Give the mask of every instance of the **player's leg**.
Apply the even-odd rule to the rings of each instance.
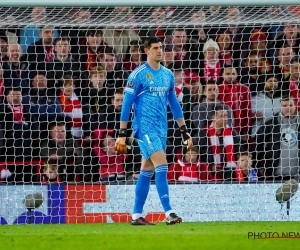
[[[155,225],[152,223],[150,223],[144,219],[142,215],[143,209],[145,203],[150,189],[150,185],[151,179],[154,173],[154,167],[150,159],[144,144],[143,145],[143,141],[139,141],[139,144],[143,158],[142,157],[142,162],[140,174],[136,185],[135,192],[135,198],[134,207],[133,211],[131,224],[134,225]]]
[[[169,191],[168,183],[167,179],[168,165],[166,158],[165,149],[166,151],[166,140],[160,138],[161,144],[158,148],[163,148],[151,154],[150,158],[155,168],[155,179],[157,191],[162,205],[164,210],[166,214],[166,223],[169,225],[179,223],[181,223],[183,219],[176,215],[176,214],[172,209],[170,204]]]

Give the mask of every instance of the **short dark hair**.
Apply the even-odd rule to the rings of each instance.
[[[105,46],[105,47],[101,53],[100,52],[100,57],[103,58],[104,54],[108,54],[114,57],[115,57],[116,54],[113,48],[109,46]]]
[[[21,93],[21,87],[17,86],[12,86],[14,87],[5,88],[4,95],[6,96],[12,91],[20,91]]]
[[[154,37],[149,37],[145,39],[144,44],[144,48],[148,48],[147,49],[151,48],[151,45],[154,43],[158,43],[162,41],[157,37],[153,36]]]
[[[216,115],[217,112],[222,110],[226,110],[224,105],[220,103],[216,103],[218,104],[215,104],[213,108],[210,112],[210,116],[212,117]]]
[[[123,88],[117,88],[114,93],[114,95],[119,94],[124,94]],[[114,98],[114,97],[113,96],[113,98]]]
[[[58,43],[56,42],[63,41],[68,41],[70,44],[70,38],[68,37],[58,37],[54,40],[53,44],[55,45]]]
[[[296,56],[292,58],[294,59],[291,60],[291,64],[296,63],[300,63],[300,57]]]
[[[280,102],[292,100],[294,100],[294,99],[291,95],[287,94],[286,94],[282,96]]]
[[[208,80],[204,86],[209,85],[207,84],[212,84],[217,85],[217,82],[215,80],[209,79],[211,80]]]
[[[94,36],[98,35],[103,36],[103,33],[101,29],[91,29],[86,32],[86,36]]]
[[[59,126],[66,126],[66,123],[63,121],[52,121],[54,122],[50,122],[48,126],[48,130],[50,131],[53,130],[54,127]]]

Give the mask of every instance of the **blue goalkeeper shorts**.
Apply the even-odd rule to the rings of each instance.
[[[149,160],[151,155],[156,152],[162,150],[165,152],[166,152],[166,144],[167,138],[165,137],[161,137],[154,135],[150,135],[147,134],[140,136],[138,140],[138,144],[143,158],[147,160]]]

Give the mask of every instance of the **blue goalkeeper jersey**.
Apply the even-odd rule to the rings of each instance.
[[[169,102],[169,96],[171,95],[176,97],[174,86],[175,79],[173,73],[168,69],[161,65],[159,70],[155,70],[150,67],[148,63],[145,63],[134,70],[129,76],[125,90],[125,100],[127,95],[132,95],[135,97],[133,103],[134,113],[133,126],[134,136],[138,139],[147,134],[154,134],[158,136],[165,137],[167,136],[168,123],[167,116],[167,106]]]

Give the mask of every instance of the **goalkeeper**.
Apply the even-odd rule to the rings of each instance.
[[[134,70],[129,77],[127,83],[125,90],[125,95],[122,107],[119,137],[116,142],[115,147],[118,153],[122,154],[126,154],[126,131],[132,104],[134,104],[134,115],[133,126],[134,136],[138,141],[142,156],[142,164],[140,174],[136,185],[134,206],[131,225],[155,225],[146,221],[142,215],[143,208],[150,188],[150,182],[155,170],[155,179],[157,191],[163,208],[165,212],[167,225],[175,224],[183,221],[171,208],[167,178],[168,165],[165,152],[166,148],[167,132],[167,105],[169,104],[174,117],[177,121],[185,143],[189,150],[193,146],[191,137],[188,133],[181,107],[177,100],[174,88],[174,76],[171,71],[160,64],[163,54],[161,41],[155,37],[149,37],[144,44],[144,49],[147,56],[147,62]]]

